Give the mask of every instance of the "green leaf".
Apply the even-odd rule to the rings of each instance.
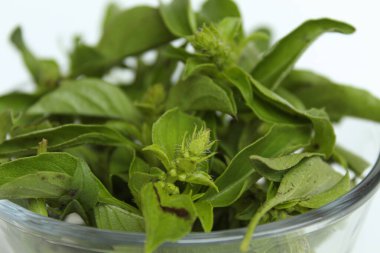
[[[342,147],[338,145],[336,147],[335,145],[334,156],[338,155],[343,158],[348,168],[352,170],[357,176],[361,176],[364,172],[365,170],[369,168],[370,164],[365,160],[361,157]]]
[[[171,41],[174,37],[166,27],[162,19],[158,10],[154,8],[145,6],[140,6],[120,12],[111,19],[105,28],[102,35],[97,48],[107,59],[113,60],[118,62],[128,56],[139,54],[150,49],[154,48]]]
[[[258,64],[251,73],[254,78],[271,89],[276,89],[282,80],[289,74],[297,60],[308,47],[321,35],[327,32],[336,32],[346,34],[352,34],[355,30],[355,28],[345,23],[329,19],[319,19],[317,20],[310,20],[304,23],[277,43],[272,49]]]
[[[230,0],[207,0],[203,5],[200,12],[199,13],[200,17],[208,22],[215,23],[217,23],[223,20],[224,18],[229,17],[240,17],[240,12],[237,6],[234,1]]]
[[[211,176],[207,173],[203,171],[197,171],[186,177],[185,183],[186,182],[193,184],[205,185],[211,187],[215,190],[218,191],[218,188],[213,181]]]
[[[110,68],[118,64],[118,63],[110,60],[105,57],[97,48],[90,46],[86,45],[77,39],[74,45],[74,49],[70,53],[70,77],[74,78],[83,75],[93,77],[100,77],[106,73]]]
[[[94,213],[95,221],[97,228],[111,230],[123,231],[134,232],[144,232],[144,221],[143,217],[127,211],[123,209],[116,206],[110,205],[98,204],[94,209]]]
[[[6,139],[6,137],[12,128],[13,124],[13,120],[12,113],[8,111],[0,111],[0,146]]]
[[[115,205],[131,212],[139,213],[135,208],[123,202],[118,200],[111,195],[104,186],[89,170],[86,164],[81,160],[66,153],[44,153],[37,156],[18,159],[10,162],[4,163],[0,165],[0,186],[1,198],[17,199],[18,198],[60,198],[63,200],[70,200],[75,199],[93,202],[93,195],[90,200],[87,200],[88,193],[85,185],[82,184],[83,180],[79,180],[73,183],[73,178],[79,169],[84,170],[83,174],[93,178],[86,178],[85,182],[91,182],[91,189],[96,188],[91,181],[94,180],[98,185],[98,202]]]
[[[252,234],[262,217],[269,211],[277,205],[296,201],[298,202],[307,201],[316,196],[321,196],[320,194],[325,193],[323,196],[328,196],[330,201],[332,201],[341,196],[342,191],[338,190],[342,187],[337,187],[333,190],[336,185],[340,183],[342,176],[320,158],[318,157],[312,157],[300,163],[292,169],[286,174],[281,182],[275,197],[272,198],[262,205],[251,220],[246,233],[245,237],[241,246],[241,250],[244,252],[248,252]],[[315,203],[322,201],[318,198]]]
[[[266,157],[274,157],[290,153],[309,144],[310,140],[310,132],[307,127],[280,125],[275,125],[265,136],[240,151],[232,160],[222,175],[216,179],[215,183],[219,190],[219,193],[210,188],[201,200],[207,200],[215,207],[223,207],[231,205],[234,202],[243,194],[249,184],[248,180],[257,180],[261,177],[257,176],[250,178],[255,172],[255,170],[251,163],[249,157],[254,154]]]
[[[43,139],[48,140],[48,147],[49,151],[58,150],[79,145],[90,144],[114,146],[133,146],[132,142],[116,131],[108,127],[100,125],[84,125],[68,124],[52,128],[40,130],[15,137],[0,144],[0,156],[6,156],[28,154],[36,153],[38,147],[38,143]]]
[[[288,102],[266,87],[252,78],[245,72],[237,67],[231,67],[225,74],[225,78],[235,86],[238,88],[244,99],[247,106],[262,120],[269,123],[304,124],[308,121],[312,124],[315,132],[313,140],[310,149],[316,152],[324,153],[326,157],[330,157],[334,148],[336,138],[333,127],[325,111],[316,109],[304,110],[297,109]]]
[[[73,175],[71,187],[72,189],[76,189],[75,197],[84,208],[86,210],[92,209],[98,201],[99,189],[98,183],[96,180],[87,164],[83,160],[79,160],[78,166]]]
[[[172,2],[168,4],[164,4],[161,0],[160,5],[160,13],[162,17],[165,24],[171,32],[175,35],[179,37],[184,37],[193,34],[197,28],[196,20],[195,15],[192,9],[190,0],[172,0]]]
[[[25,44],[23,38],[21,27],[17,27],[12,33],[11,37],[11,41],[14,45],[20,52],[23,58],[24,62],[30,73],[34,81],[39,87],[43,89],[47,89],[54,88],[57,84],[61,77],[61,76],[58,64],[54,60],[40,59],[36,58],[32,52],[28,48]]]
[[[108,172],[109,180],[112,186],[113,177],[117,177],[121,179],[125,182],[128,183],[129,179],[129,173],[130,167],[133,162],[135,158],[135,150],[131,148],[125,147],[118,147],[113,151],[111,156],[109,157]]]
[[[239,41],[242,34],[242,22],[240,18],[234,17],[226,17],[217,24],[216,28],[222,40],[223,40],[229,44],[234,46],[235,45],[237,41]]]
[[[281,85],[292,93],[301,100],[304,105],[308,108],[324,108],[332,120],[336,121],[345,116],[350,116],[367,119],[369,120],[380,121],[380,99],[377,98],[369,92],[355,87],[337,84],[322,76],[309,71],[293,71],[284,81]]]
[[[350,190],[351,190],[351,182],[350,177],[348,171],[345,176],[338,182],[332,187],[328,190],[319,194],[315,195],[304,201],[302,201],[298,204],[301,206],[309,208],[319,208],[334,201],[335,200],[345,194]]]
[[[194,204],[196,209],[197,215],[202,225],[202,227],[206,233],[211,232],[212,230],[213,225],[214,221],[213,207],[212,204],[206,201],[199,201],[201,202],[197,202]]]
[[[86,211],[79,201],[78,201],[74,199],[68,203],[63,211],[60,216],[60,219],[63,220],[70,214],[75,213],[79,215],[83,220],[85,223],[89,225],[90,223],[88,216],[88,215],[86,212]]]
[[[31,173],[25,172],[24,175],[20,176],[16,178],[14,177],[10,178],[2,171],[5,167],[3,163],[0,169],[1,170],[0,174],[5,174],[6,182],[2,181],[0,188],[0,199],[23,199],[34,198],[32,199],[41,198],[58,198],[66,194],[71,189],[71,185],[72,177],[64,173],[57,172],[43,171]]]
[[[122,11],[121,7],[115,3],[112,3],[112,2],[108,4],[105,11],[103,19],[103,23],[102,27],[104,31],[111,23],[112,19],[118,16]]]
[[[271,158],[267,158],[260,156],[254,155],[249,158],[253,161],[253,165],[256,171],[264,177],[272,181],[277,182],[281,182],[282,178],[286,174],[288,170],[300,163],[303,159],[308,158],[314,156],[323,156],[322,154],[314,153],[300,153],[296,154],[293,154],[282,156]]]
[[[263,32],[259,31],[255,31],[255,32],[251,34],[247,37],[241,42],[243,48],[238,60],[238,66],[250,73],[262,58],[264,54],[269,46],[270,40],[270,36]]]
[[[206,76],[197,75],[190,78],[185,81],[181,82],[172,88],[167,103],[167,108],[179,107],[182,111],[220,111],[232,115],[236,115],[237,111],[232,92],[228,88],[224,89],[213,81],[212,79]],[[186,97],[186,99],[182,98]]]
[[[262,85],[250,77],[249,74],[237,67],[231,67],[224,72],[224,78],[238,89],[247,107],[251,109],[259,118],[265,122],[272,123],[295,124],[304,124],[308,121],[304,120],[304,116],[299,115],[291,105],[273,92],[267,89]]]
[[[137,156],[135,156],[131,163],[129,170],[128,186],[134,198],[134,202],[139,206],[141,206],[141,197],[140,193],[141,193],[143,187],[147,184],[152,182],[165,180],[166,176],[165,172],[158,168],[152,167],[147,163],[143,160]]]
[[[63,82],[60,87],[44,96],[27,111],[27,113],[43,115],[47,114],[60,115],[73,115],[122,119],[134,122],[138,121],[139,117],[138,112],[126,95],[118,88],[98,79],[80,79],[82,80],[68,81]]]
[[[181,145],[186,134],[191,135],[196,127],[200,130],[204,124],[201,119],[189,115],[184,113],[177,109],[171,109],[161,116],[153,125],[152,133],[152,137],[153,143],[159,146],[163,150],[170,160],[172,160],[175,158],[175,154],[177,150]]]
[[[155,157],[159,159],[164,166],[167,171],[169,171],[174,168],[172,167],[174,166],[169,158],[165,152],[160,146],[156,144],[151,144],[153,145],[148,146],[143,149],[143,151],[147,151],[152,152],[155,156]]]
[[[12,92],[12,93],[7,94],[0,97],[0,111],[10,110],[15,113],[19,112],[23,112],[25,110],[36,101],[37,101],[38,97],[38,96],[30,94],[16,92]]]
[[[183,80],[185,80],[189,78],[191,76],[197,74],[202,74],[202,72],[214,72],[215,70],[215,65],[212,63],[204,60],[198,57],[191,57],[186,60],[185,68],[182,75]]]
[[[160,245],[165,242],[174,242],[180,239],[189,233],[190,233],[194,222],[196,218],[196,211],[190,196],[188,195],[173,195],[171,196],[166,193],[156,184],[150,183],[145,186],[141,192],[142,206],[142,211],[144,216],[147,239],[145,246],[145,253],[152,253]],[[168,224],[170,224],[170,228],[168,229]]]
[[[24,198],[58,198],[68,193],[71,189],[72,176],[78,167],[78,163],[76,159],[68,155],[57,153],[49,154],[45,153],[34,157],[22,158],[6,163],[0,165],[0,186],[1,198],[9,198],[13,199]]]

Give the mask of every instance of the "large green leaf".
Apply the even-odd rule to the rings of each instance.
[[[149,183],[141,190],[142,210],[144,216],[147,239],[145,246],[145,253],[152,253],[161,243],[169,241],[174,242],[180,239],[189,233],[190,233],[194,222],[196,218],[196,211],[190,196],[188,195],[169,195],[155,183]],[[167,227],[169,223],[171,227]]]
[[[65,125],[29,133],[15,137],[6,141],[0,145],[0,156],[6,156],[26,154],[32,154],[37,152],[38,144],[42,139],[46,139],[48,142],[48,151],[59,150],[70,147],[87,144],[92,144],[114,146],[133,146],[133,143],[121,134],[111,128],[100,125],[84,125],[68,124]]]
[[[89,208],[97,202],[114,205],[118,206],[130,212],[139,213],[135,208],[114,198],[106,189],[102,183],[93,175],[87,165],[84,161],[66,153],[44,153],[37,156],[17,159],[0,165],[0,186],[1,198],[8,198],[12,199],[25,198],[48,198],[59,199],[66,202],[75,199],[81,202],[85,207]]]
[[[307,21],[277,43],[272,49],[259,63],[251,72],[253,77],[267,87],[275,90],[279,84],[289,73],[292,69],[295,63],[305,50],[321,35],[327,32],[337,32],[345,34],[350,34],[354,32],[355,28],[345,23],[329,19],[320,19]]]
[[[217,23],[223,20],[224,18],[229,17],[240,17],[240,12],[235,2],[231,0],[207,0],[203,5],[199,13],[200,18],[208,22]]]
[[[192,9],[190,0],[172,0],[172,2],[168,4],[160,3],[160,13],[162,17],[165,24],[172,33],[177,36],[180,37],[188,36],[193,34],[197,28],[195,15]]]
[[[82,80],[68,81],[63,82],[61,86],[52,92],[45,95],[28,110],[27,113],[32,114],[46,114],[71,115],[88,116],[110,118],[116,118],[134,122],[138,120],[139,116],[137,110],[127,96],[118,88],[98,79],[80,79]]]
[[[377,98],[369,92],[359,88],[337,84],[322,76],[309,71],[293,71],[283,82],[282,86],[288,90],[301,100],[304,105],[308,108],[324,108],[331,118],[333,120],[338,120],[345,116],[350,116],[372,120],[376,121],[380,121],[380,99]]]
[[[104,30],[98,45],[97,47],[100,52],[108,59],[116,61],[120,61],[127,56],[136,55],[148,50],[159,46],[172,40],[174,37],[166,27],[162,19],[158,10],[154,8],[145,6],[139,6],[121,12],[115,15],[108,23]]]

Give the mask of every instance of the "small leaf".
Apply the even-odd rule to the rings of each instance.
[[[197,215],[202,225],[202,227],[206,233],[211,232],[212,230],[213,225],[214,221],[213,207],[212,204],[206,201],[199,201],[201,202],[197,202],[194,204],[196,209]]]
[[[355,28],[345,23],[329,19],[321,19],[317,20],[310,20],[304,23],[277,43],[272,49],[258,64],[251,73],[254,78],[267,87],[275,90],[280,83],[291,71],[295,63],[302,54],[313,42],[317,38],[324,33],[329,32],[337,32],[345,34],[352,34],[355,30]]]
[[[142,211],[144,216],[147,239],[145,246],[145,253],[152,253],[160,245],[165,242],[174,242],[180,239],[189,233],[190,233],[194,222],[196,218],[196,211],[190,196],[188,195],[174,195],[170,196],[156,184],[150,183],[145,186],[141,192],[142,206]],[[171,228],[166,227],[169,223]]]
[[[25,44],[23,38],[21,27],[17,27],[13,32],[11,36],[11,41],[20,52],[23,58],[24,62],[35,82],[39,87],[43,89],[47,89],[54,88],[61,77],[61,76],[58,64],[54,60],[40,59],[36,58],[32,52],[28,48]]]
[[[110,205],[98,204],[94,209],[95,222],[97,227],[101,229],[114,230],[118,231],[139,232],[144,232],[144,221],[143,217],[127,211],[123,209],[116,206]]]
[[[213,181],[210,175],[203,171],[198,171],[193,173],[187,177],[186,178],[185,182],[196,184],[205,185],[211,187],[218,192],[218,188]]]
[[[288,170],[295,166],[299,163],[304,159],[314,156],[323,156],[322,154],[314,153],[301,153],[297,154],[293,154],[272,158],[267,158],[260,156],[254,155],[249,158],[253,161],[253,165],[256,171],[264,177],[271,181],[277,182],[281,182],[282,178],[286,174]]]
[[[82,80],[68,81],[63,82],[60,87],[44,96],[27,111],[26,113],[44,115],[46,114],[61,115],[88,116],[121,119],[134,122],[138,121],[139,117],[138,112],[126,95],[121,90],[116,87],[97,79],[80,79]]]
[[[159,146],[166,154],[171,161],[175,158],[175,154],[177,150],[181,145],[183,141],[184,135],[193,133],[195,128],[201,129],[204,124],[200,119],[186,114],[177,109],[171,109],[161,116],[153,125],[152,133],[152,137],[153,143]]]
[[[170,31],[175,35],[179,37],[183,37],[185,36],[192,35],[197,28],[196,22],[195,15],[192,9],[190,0],[171,0],[173,1],[169,4],[160,3],[160,13],[162,17],[164,22]]]
[[[335,145],[334,155],[338,155],[344,159],[346,163],[348,168],[352,170],[357,176],[361,176],[364,172],[365,170],[369,168],[370,164],[365,160],[361,157],[342,147],[338,145],[336,147]]]
[[[224,89],[213,81],[210,77],[200,76],[194,76],[178,84],[171,89],[167,103],[167,108],[178,107],[184,111],[220,111],[232,115],[236,115],[237,111],[232,92],[228,88]],[[186,99],[182,98],[186,97]]]
[[[143,151],[148,151],[152,152],[155,156],[155,157],[159,159],[164,166],[167,171],[169,171],[174,168],[171,161],[167,155],[162,149],[159,145],[155,144],[151,144],[153,145],[148,146],[143,149]]]
[[[212,63],[199,58],[200,57],[191,57],[186,60],[185,68],[182,75],[184,75],[181,77],[185,80],[189,78],[191,76],[196,74],[200,74],[203,72],[208,72],[206,71],[213,72],[215,71],[215,65]]]

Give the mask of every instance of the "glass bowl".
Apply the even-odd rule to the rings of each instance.
[[[372,163],[372,167],[362,181],[347,194],[335,201],[319,209],[281,221],[259,226],[255,232],[252,242],[252,248],[250,252],[259,253],[348,253],[353,247],[361,225],[369,206],[371,198],[379,185],[380,177],[380,163],[377,159],[380,148],[380,126],[374,123],[358,120],[349,119],[337,126],[338,142],[363,156]],[[63,222],[39,216],[4,199],[0,204],[0,253],[59,253],[124,252],[143,253],[145,235],[140,233],[128,233],[102,230]],[[158,253],[234,253],[239,252],[239,246],[245,232],[244,228],[207,233],[193,233],[175,243],[166,243],[157,250]]]

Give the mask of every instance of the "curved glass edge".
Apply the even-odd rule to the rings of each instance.
[[[109,244],[121,245],[130,244],[143,244],[145,240],[145,234],[141,233],[120,232],[116,231],[102,230],[95,228],[71,224],[50,218],[40,216],[9,201],[5,200],[0,200],[0,219],[14,226],[25,233],[29,233],[42,238],[48,238],[52,240],[57,237],[57,243],[80,247],[80,241],[90,241],[97,242],[100,240]],[[366,177],[348,193],[340,198],[321,208],[296,216],[280,221],[258,226],[252,239],[276,237],[289,233],[295,233],[300,230],[304,233],[308,233],[317,230],[326,225],[334,223],[342,219],[360,207],[371,198],[378,188],[380,180],[380,156]],[[207,233],[192,233],[175,243],[168,243],[165,245],[192,244],[227,242],[241,240],[245,233],[245,228],[241,228]]]

